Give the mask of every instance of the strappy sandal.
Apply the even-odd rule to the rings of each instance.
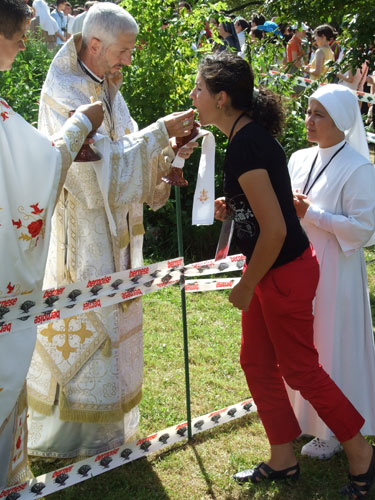
[[[353,475],[349,473],[349,483],[343,488],[340,491],[341,494],[355,500],[359,499],[366,498],[369,493],[375,478],[375,448],[372,444],[372,456],[369,467],[366,473],[358,475]],[[362,483],[364,484],[357,484]]]
[[[285,469],[276,471],[269,466],[263,462],[261,462],[254,468],[241,471],[233,475],[233,479],[240,483],[243,483],[251,480],[255,484],[263,480],[276,481],[290,479],[294,481],[298,480],[300,472],[299,463],[293,466]],[[265,474],[260,471],[262,470]]]

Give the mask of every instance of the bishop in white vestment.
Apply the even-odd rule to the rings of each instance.
[[[169,187],[160,180],[169,170],[173,152],[169,144],[169,132],[163,119],[139,131],[119,90],[122,83],[121,65],[130,64],[131,52],[137,31],[114,33],[117,20],[125,15],[137,27],[132,17],[119,7],[109,3],[93,5],[85,19],[83,37],[79,34],[70,39],[58,53],[52,63],[42,90],[39,123],[40,130],[51,133],[64,123],[70,110],[89,101],[90,95],[105,102],[105,116],[96,145],[103,157],[99,162],[74,164],[67,177],[54,217],[45,282],[46,287],[98,277],[142,265],[143,217],[143,202],[155,209],[161,207],[169,197]],[[142,305],[139,298],[129,302],[50,323],[40,327],[34,356],[28,378],[30,413],[29,453],[41,456],[69,457],[79,455],[92,455],[122,444],[134,434],[138,424],[138,404],[141,400],[143,370]],[[115,17],[108,36],[114,35],[114,42],[101,51],[90,66],[81,55],[86,50],[96,50],[107,31],[99,23],[111,11]],[[100,20],[94,31],[95,37],[84,36],[94,18]],[[192,127],[193,116],[185,114],[177,119]]]

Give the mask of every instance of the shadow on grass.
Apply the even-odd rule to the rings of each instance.
[[[337,492],[346,483],[347,463],[344,452],[337,454],[329,460],[318,460],[300,455],[300,450],[309,439],[298,440],[294,444],[295,452],[301,467],[301,477],[296,483],[291,481],[267,482],[257,485],[249,483],[239,487],[230,477],[235,471],[228,458],[220,462],[218,470],[211,466],[216,459],[218,440],[238,440],[238,452],[241,456],[241,463],[247,465],[243,468],[255,466],[249,459],[252,454],[252,461],[259,459],[258,452],[262,453],[260,460],[267,460],[269,447],[255,451],[247,448],[247,437],[259,423],[257,414],[249,414],[241,418],[196,435],[192,442],[178,443],[130,463],[50,496],[51,499],[68,500],[87,498],[91,500],[127,499],[132,500],[173,500],[187,498],[184,491],[189,474],[190,466],[198,489],[189,497],[193,500],[209,499],[216,500],[338,500],[343,497]],[[159,473],[171,466],[176,470],[167,478],[162,474],[160,480]],[[185,468],[188,461],[182,456],[188,451],[192,452],[193,462]],[[202,488],[194,472],[194,468],[199,470],[199,475],[206,486]],[[47,468],[56,469],[59,463],[49,463]],[[43,461],[37,464],[43,467]]]
[[[66,489],[48,496],[48,499],[55,500],[75,500],[79,499],[100,500],[124,499],[151,500],[170,500],[170,496],[166,492],[157,474],[154,470],[152,464],[144,458],[135,461],[95,477],[89,480],[70,487]],[[55,461],[53,469],[57,468]]]

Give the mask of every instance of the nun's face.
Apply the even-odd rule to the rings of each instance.
[[[220,23],[218,27],[218,31],[220,36],[223,37],[228,34],[227,33],[226,31],[225,31],[223,23]]]
[[[315,99],[311,99],[306,114],[305,123],[307,134],[307,140],[310,142],[316,143],[322,148],[330,147],[340,142],[343,138],[343,134],[336,126],[328,112],[320,102]]]

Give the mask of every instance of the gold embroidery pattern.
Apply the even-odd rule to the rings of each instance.
[[[209,198],[207,190],[203,189],[201,192],[200,197],[199,195],[199,200],[201,203],[205,203]]]
[[[111,164],[115,166],[115,167],[119,167],[120,163],[120,161],[121,157],[119,153],[112,153],[110,159]]]
[[[67,130],[66,132],[66,136],[69,142],[69,149],[73,152],[78,152],[80,149],[83,142],[85,138],[84,133],[80,130],[75,131],[71,130]]]
[[[63,335],[65,337],[63,345],[57,345],[56,349],[61,352],[64,359],[68,360],[71,353],[77,352],[77,347],[73,347],[70,343],[71,336],[79,336],[81,346],[88,338],[92,337],[93,333],[89,330],[87,330],[83,322],[81,322],[81,328],[78,330],[74,330],[70,329],[70,323],[73,318],[68,318],[63,320],[64,324],[64,329],[55,329],[54,326],[58,325],[58,322],[49,323],[46,329],[40,331],[40,335],[47,337],[49,343],[53,344],[54,337]]]

